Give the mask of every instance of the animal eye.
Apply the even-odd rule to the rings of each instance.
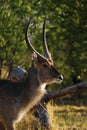
[[[48,68],[48,64],[43,64],[44,69],[45,68]]]

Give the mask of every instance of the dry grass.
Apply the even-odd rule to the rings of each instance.
[[[73,106],[65,105],[67,106],[62,105],[64,106],[53,106],[49,104],[48,105],[48,111],[51,119],[52,125],[52,129],[50,130],[87,130],[87,107],[81,106],[82,107]],[[38,130],[46,130],[46,129],[42,127],[39,121],[39,119],[38,119],[28,113],[28,114],[22,122],[18,125],[18,129],[16,130],[37,130],[35,129],[37,126]]]
[[[5,69],[3,66],[2,70],[1,79],[7,79],[8,75],[8,68],[5,67]]]
[[[53,130],[87,130],[87,107],[81,106],[82,107],[73,106],[65,105],[67,106],[62,105],[64,106],[48,106],[48,108],[50,112],[49,111],[52,120]]]

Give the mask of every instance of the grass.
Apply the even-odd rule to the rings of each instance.
[[[8,68],[4,67],[6,68],[2,68],[1,80],[2,79],[7,79],[8,75],[8,70],[9,72]]]
[[[65,105],[59,106],[53,106],[49,104],[48,105],[48,110],[50,117],[52,126],[51,130],[87,130],[87,107],[83,106],[78,107],[78,106]],[[47,130],[41,126],[39,119],[38,119],[28,113],[28,114],[22,122],[18,125],[18,129],[16,130],[27,130],[28,127],[28,130],[37,130],[34,128],[38,127],[38,130]]]
[[[53,118],[51,118],[52,120],[53,130],[87,130],[87,107],[82,106],[80,107],[74,106],[65,105],[61,106],[48,106],[48,108],[50,111],[50,116]]]

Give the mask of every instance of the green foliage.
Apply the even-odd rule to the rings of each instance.
[[[40,13],[34,19],[34,26],[30,31],[33,35],[32,39],[31,39],[33,43],[37,43],[34,46],[36,47],[38,51],[42,53],[42,44],[41,46],[42,40],[42,25],[44,17],[48,18],[47,19],[47,25],[46,29],[47,33],[47,39],[48,45],[53,57],[54,61],[55,64],[60,71],[63,75],[64,76],[64,80],[63,85],[66,86],[69,84],[73,84],[82,81],[87,81],[87,28],[87,16],[86,18],[87,7],[86,0],[66,0],[62,1],[58,0],[59,1],[47,0],[40,1],[34,0],[31,1],[27,0],[13,0],[15,1],[10,0],[4,1],[4,0],[0,1],[0,65],[2,60],[3,66],[8,66],[10,61],[14,61],[15,65],[19,65],[23,63],[27,68],[30,63],[30,62],[29,58],[27,58],[29,54],[26,46],[25,39],[25,31],[27,23],[29,16],[33,15],[35,13]]]

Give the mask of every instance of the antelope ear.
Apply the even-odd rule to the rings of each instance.
[[[35,67],[37,67],[38,60],[37,55],[34,51],[32,54],[32,62]]]
[[[31,56],[32,56],[32,61],[36,60],[37,59],[37,55],[34,51]]]

